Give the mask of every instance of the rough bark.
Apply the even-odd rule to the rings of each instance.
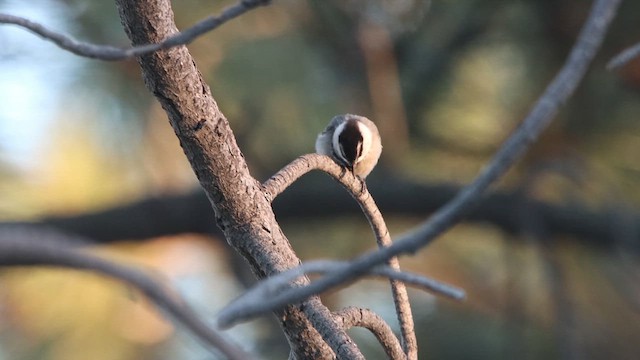
[[[298,265],[299,261],[276,221],[269,203],[262,192],[260,184],[250,175],[242,154],[236,142],[227,120],[221,112],[211,94],[209,86],[205,83],[186,47],[174,48],[138,58],[146,85],[161,103],[186,155],[214,209],[216,222],[223,232],[227,240],[250,264],[254,273],[261,278]],[[322,305],[317,297],[301,303],[289,306],[275,313],[298,359],[320,359],[333,358],[333,348],[338,358],[363,358],[357,348],[343,330],[338,327],[327,308]],[[169,0],[117,0],[116,2],[125,31],[134,45],[158,42],[177,32],[173,19],[173,14]],[[309,279],[301,279],[296,285],[305,284]]]

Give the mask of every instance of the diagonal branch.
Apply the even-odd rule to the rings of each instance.
[[[377,339],[382,346],[389,359],[394,360],[402,360],[407,359],[402,347],[389,326],[382,318],[371,310],[354,307],[348,307],[333,314],[337,319],[337,321],[342,322],[342,326],[346,329],[353,327],[362,327],[368,329]]]
[[[218,106],[187,48],[183,46],[138,57],[146,87],[156,96],[165,111],[183,150],[214,210],[216,223],[223,232],[228,243],[247,260],[256,276],[262,278],[296,267],[301,263],[279,225],[258,181],[252,177],[228,121]],[[337,326],[328,308],[316,297],[311,297],[300,303],[288,305],[274,312],[298,360],[323,358],[354,359],[363,359],[361,352],[343,329]],[[115,0],[125,31],[134,45],[160,42],[178,32],[175,24],[170,0]],[[304,286],[310,281],[303,276],[291,286]]]
[[[383,217],[373,198],[367,189],[363,181],[352,173],[345,170],[328,157],[316,154],[307,154],[295,160],[288,165],[263,184],[267,197],[272,199],[303,175],[313,169],[320,169],[329,174],[344,186],[359,204],[373,231],[379,248],[386,248],[393,244],[387,227]],[[390,281],[394,303],[403,341],[403,346],[408,360],[417,360],[418,354],[418,348],[410,302],[405,284],[400,281],[392,279]],[[399,259],[394,257],[387,260],[388,265],[394,269],[400,271]]]
[[[288,285],[297,278],[306,274],[327,274],[339,269],[348,268],[349,262],[345,261],[317,260],[304,263],[298,267],[270,277],[259,282],[253,287],[222,309],[217,316],[217,321],[220,327],[227,328],[241,322],[274,310],[283,303],[287,303],[297,296],[297,292],[301,291],[305,288],[292,288]],[[378,266],[368,270],[363,276],[371,275],[385,277],[420,289],[429,292],[441,295],[457,300],[462,300],[466,296],[463,290],[424,276],[402,271],[386,266]]]
[[[450,228],[480,200],[485,190],[508,170],[525,152],[552,120],[562,104],[568,100],[582,78],[601,44],[607,29],[617,10],[621,0],[595,0],[590,13],[568,58],[560,71],[554,78],[520,126],[505,142],[489,163],[471,184],[462,189],[454,198],[438,211],[427,221],[408,234],[395,241],[392,246],[358,256],[347,268],[337,270],[312,283],[299,293],[294,301],[299,301],[311,295],[320,293],[330,288],[354,279],[370,268],[385,262],[392,257],[402,254],[414,253],[431,242],[437,236]]]
[[[39,230],[31,227],[24,231],[20,228],[14,228],[9,231],[3,231],[0,241],[0,266],[39,266],[43,265],[63,267],[81,270],[88,270],[120,280],[136,288],[149,298],[155,305],[164,310],[207,345],[222,352],[227,358],[239,360],[252,358],[237,345],[232,343],[204,322],[201,317],[188,307],[178,294],[152,279],[140,270],[82,252],[75,247],[70,247],[70,243],[87,243],[81,239],[73,238],[51,230]]]
[[[237,3],[222,10],[218,16],[211,16],[199,22],[185,30],[168,37],[161,42],[136,46],[127,48],[123,48],[107,45],[100,45],[79,41],[67,35],[49,29],[40,23],[18,16],[0,13],[0,23],[16,25],[26,29],[55,44],[59,47],[74,54],[85,57],[109,61],[115,61],[129,59],[157,51],[191,43],[198,37],[243,14],[257,7],[269,4],[271,0],[242,0]]]

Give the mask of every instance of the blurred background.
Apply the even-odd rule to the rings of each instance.
[[[316,135],[336,113],[355,113],[371,117],[382,131],[384,151],[380,165],[367,180],[394,235],[402,234],[427,217],[474,177],[518,124],[565,59],[592,3],[584,0],[449,1],[397,0],[282,0],[249,13],[188,45],[222,110],[230,122],[253,175],[262,181],[300,154],[312,152]],[[422,359],[637,359],[640,353],[640,140],[640,59],[613,73],[603,67],[613,55],[640,40],[637,24],[640,2],[625,1],[596,60],[578,91],[527,155],[462,223],[414,256],[401,259],[404,268],[462,287],[468,292],[467,301],[455,302],[420,292],[410,292]],[[23,30],[3,24],[0,28],[0,220],[0,236],[10,224],[47,225],[95,244],[92,251],[125,263],[139,265],[161,280],[171,282],[203,316],[213,319],[217,311],[253,281],[244,263],[228,247],[215,228],[213,216],[160,106],[145,88],[136,61],[110,63],[78,58]],[[135,290],[95,274],[48,268],[13,268],[0,271],[0,359],[205,359],[211,356],[181,327],[175,327]],[[276,215],[302,260],[325,258],[348,259],[376,246],[367,224],[347,194],[327,176],[310,173],[275,202]],[[114,2],[70,0],[0,0],[0,11],[23,16],[88,42],[127,46]],[[323,297],[332,310],[355,304],[375,310],[397,329],[387,282],[367,280]],[[234,328],[228,334],[264,359],[286,359],[289,350],[273,319],[263,318]],[[177,24],[182,30],[233,1],[186,0],[174,3]],[[350,331],[369,359],[385,358],[377,342],[365,330]]]

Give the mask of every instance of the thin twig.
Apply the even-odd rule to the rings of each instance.
[[[606,68],[609,70],[615,70],[625,65],[636,58],[640,56],[640,42],[624,50],[614,57],[607,63]]]
[[[288,301],[300,301],[312,295],[320,293],[330,288],[352,280],[364,273],[370,268],[383,263],[397,255],[413,253],[430,243],[434,238],[450,228],[466,213],[471,210],[486,189],[506,172],[525,152],[549,124],[561,105],[567,101],[584,75],[588,66],[599,48],[607,29],[617,10],[620,0],[597,0],[592,7],[590,14],[568,58],[560,71],[554,78],[520,126],[505,142],[489,163],[474,181],[461,190],[454,198],[439,210],[427,221],[408,234],[395,241],[392,246],[363,254],[352,261],[348,267],[334,271],[317,280],[299,292],[297,297]],[[285,306],[285,302],[277,306]]]
[[[328,157],[316,154],[307,154],[295,160],[277,173],[263,185],[268,197],[272,199],[303,175],[313,169],[320,169],[329,174],[346,188],[360,206],[374,233],[379,248],[389,247],[393,243],[384,219],[377,205],[362,180],[357,177],[351,172],[347,172]],[[403,282],[391,279],[390,282],[394,304],[401,332],[403,346],[408,360],[417,360],[418,354],[418,347],[411,307],[406,287]],[[399,260],[395,256],[386,262],[392,268],[400,271]]]
[[[67,242],[66,235],[52,230],[36,230],[32,228],[22,234],[19,228],[9,232],[3,231],[0,241],[0,266],[39,266],[43,265],[65,267],[80,270],[88,270],[115,278],[133,286],[142,292],[157,306],[165,311],[206,344],[219,351],[229,359],[244,360],[252,358],[237,345],[231,342],[211,327],[201,320],[202,317],[191,310],[179,295],[151,278],[140,270],[82,252],[75,247],[70,247],[68,243],[82,243],[83,241],[69,237]],[[61,243],[60,239],[66,240]]]
[[[353,307],[349,307],[335,313],[336,321],[341,322],[343,327],[346,329],[353,327],[362,327],[368,329],[377,339],[383,348],[389,359],[394,360],[405,360],[406,356],[400,343],[389,326],[379,315],[368,309]]]
[[[289,298],[297,298],[297,292],[306,289],[302,287],[291,287],[291,282],[301,276],[308,274],[326,274],[341,269],[348,268],[350,263],[346,261],[318,260],[304,263],[300,266],[272,276],[259,282],[252,288],[226,306],[218,313],[217,322],[221,328],[227,328],[235,324],[272,311],[281,303],[287,303]],[[465,295],[464,290],[452,286],[421,275],[397,270],[387,266],[377,266],[368,270],[363,276],[374,275],[396,280],[428,292],[445,296],[457,300],[463,299]]]
[[[222,10],[218,16],[211,16],[199,22],[187,29],[171,36],[159,43],[142,45],[128,48],[123,48],[107,45],[99,45],[77,40],[68,35],[51,30],[39,23],[22,17],[8,14],[0,13],[0,23],[16,25],[26,29],[55,44],[61,48],[79,56],[109,61],[113,61],[129,59],[157,51],[191,43],[196,38],[245,13],[257,7],[269,4],[271,0],[242,0],[237,3]]]

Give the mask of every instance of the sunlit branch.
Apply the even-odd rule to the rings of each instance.
[[[242,0],[237,3],[222,10],[218,16],[211,16],[197,23],[184,31],[177,33],[156,44],[149,44],[127,48],[123,48],[107,45],[99,45],[77,40],[67,35],[52,30],[37,22],[21,17],[8,14],[0,13],[0,23],[17,25],[30,31],[54,43],[61,48],[79,56],[110,61],[129,59],[161,50],[188,44],[198,37],[243,14],[257,7],[268,4],[271,0]]]
[[[120,280],[136,288],[149,298],[155,305],[164,310],[202,341],[213,348],[218,350],[228,358],[240,360],[252,358],[238,346],[232,343],[200,319],[203,317],[193,312],[177,294],[151,278],[140,270],[104,259],[81,251],[76,247],[69,246],[70,243],[78,244],[82,241],[51,230],[38,230],[31,228],[23,232],[15,227],[11,229],[4,228],[0,235],[0,266],[54,266],[70,268],[80,270],[88,270]]]

